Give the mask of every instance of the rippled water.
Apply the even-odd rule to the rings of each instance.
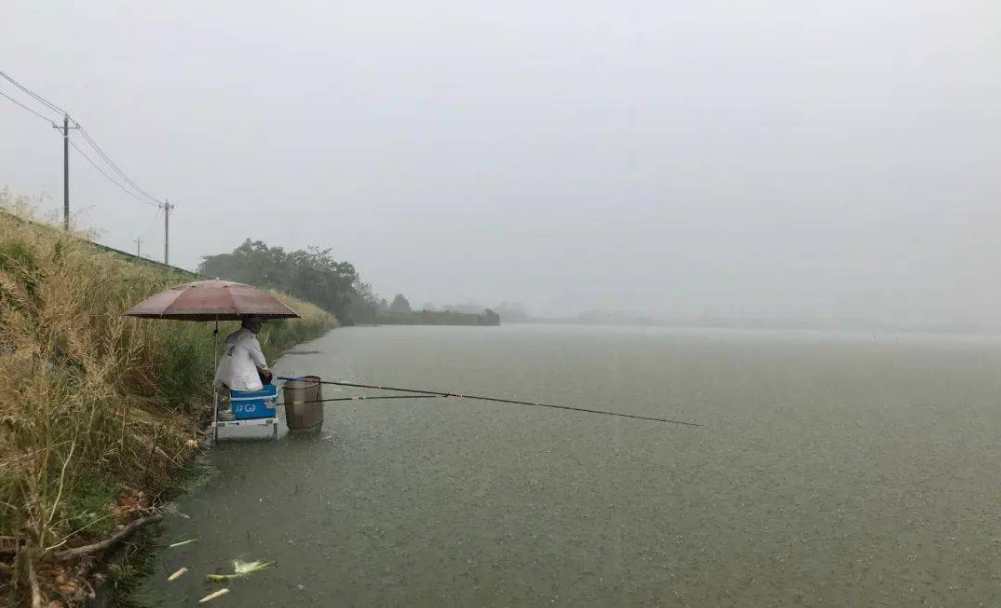
[[[277,442],[223,444],[209,456],[214,472],[205,485],[178,500],[179,515],[168,517],[161,542],[197,537],[198,543],[156,554],[156,570],[134,595],[147,606],[187,606],[219,586],[202,582],[205,573],[226,569],[231,558],[279,560],[277,568],[230,585],[231,594],[212,603],[221,606],[656,606],[993,606],[1001,602],[1001,445],[1000,441],[1001,343],[958,338],[533,326],[495,328],[393,327],[339,329],[300,349],[319,353],[286,356],[278,369],[344,379],[530,399],[702,422],[705,429],[460,400],[399,400],[327,404],[324,433],[313,439],[285,438]],[[192,571],[173,584],[165,576],[183,565]]]

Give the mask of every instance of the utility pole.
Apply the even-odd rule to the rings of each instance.
[[[133,240],[136,242],[137,248],[137,257],[141,257],[141,244],[142,240],[141,238],[137,238]]]
[[[169,223],[170,211],[176,206],[170,204],[166,198],[161,208],[164,208],[165,226],[164,255],[164,264],[169,265]]]
[[[69,119],[67,114],[64,114],[64,124],[63,128],[64,138],[64,230],[69,230],[69,141]]]
[[[57,125],[53,123],[52,127],[61,130],[64,140],[64,230],[69,230],[69,130],[70,130],[68,114],[64,114],[63,126],[61,128]],[[72,128],[78,128],[77,126]]]

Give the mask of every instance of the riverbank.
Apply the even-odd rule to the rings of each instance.
[[[88,578],[107,548],[101,543],[155,516],[161,497],[174,487],[202,444],[200,431],[209,409],[211,376],[213,372],[212,329],[209,324],[128,319],[121,315],[129,306],[162,289],[193,280],[189,275],[173,269],[137,264],[95,247],[87,239],[27,220],[31,216],[0,194],[0,208],[20,216],[0,215],[0,375],[6,382],[4,399],[0,400],[0,606],[69,606],[79,604],[92,592]],[[267,325],[259,337],[266,354],[271,359],[292,345],[318,336],[336,325],[335,318],[311,304],[276,293],[303,318]],[[219,325],[223,335],[236,328],[234,322]]]

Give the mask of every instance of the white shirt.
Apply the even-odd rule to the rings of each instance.
[[[263,388],[257,368],[267,368],[267,364],[256,335],[248,329],[242,328],[226,337],[224,349],[215,377],[215,384],[224,384],[232,390],[243,391],[257,391]]]

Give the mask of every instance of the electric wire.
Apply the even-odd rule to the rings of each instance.
[[[2,91],[0,91],[0,95],[6,98],[23,109],[40,118],[44,120],[54,126],[56,126],[55,122],[45,116],[25,105],[16,99],[8,95]]]
[[[89,144],[108,165],[127,183],[138,192],[155,204],[162,205],[161,201],[147,192],[137,184],[122,171],[119,167],[103,150],[94,140],[84,127],[77,122],[77,126],[80,133]]]
[[[68,115],[68,112],[51,102],[36,93],[12,78],[1,70],[0,71],[0,76],[7,80],[22,91],[50,109],[62,115]]]
[[[74,124],[86,141],[112,170],[116,175],[141,196],[128,191],[120,184],[112,180],[118,186],[140,201],[159,206],[164,205],[161,201],[142,188],[121,169],[100,146],[79,122],[72,120]],[[59,113],[69,118],[68,112],[41,96],[0,70],[0,77],[5,79],[23,92],[51,110]],[[0,90],[0,94],[27,111],[58,127],[55,122],[10,96]],[[70,142],[76,150],[96,168],[110,180],[110,176],[104,171],[77,146]]]
[[[114,179],[106,172],[71,140],[67,142],[86,160],[106,178],[127,194],[131,196],[140,202],[147,205],[156,206],[156,204],[143,199],[131,191]]]
[[[162,208],[158,207],[146,229],[139,238],[142,242],[149,244],[149,238],[154,229]]]
[[[146,239],[151,232],[159,215],[162,208],[158,207],[152,219],[147,227],[145,231],[141,236],[141,238]]]

